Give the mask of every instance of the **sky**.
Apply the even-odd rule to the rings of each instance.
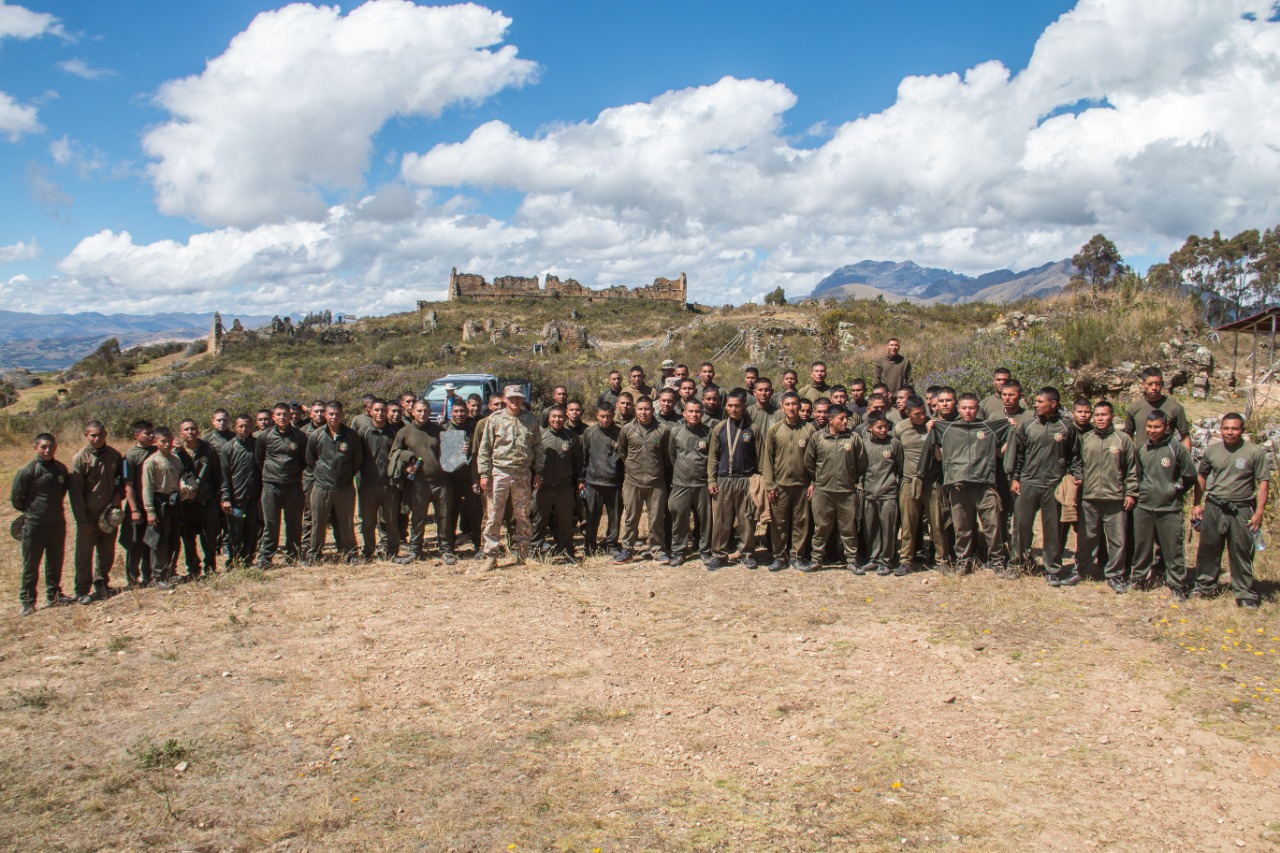
[[[713,305],[757,300],[776,287],[801,296],[837,267],[864,259],[913,261],[969,274],[1032,267],[1071,256],[1094,233],[1105,233],[1139,269],[1165,256],[1190,234],[1275,226],[1280,220],[1280,17],[1272,0],[1057,0],[769,2],[559,1],[447,6],[380,0],[345,7],[224,0],[210,3],[0,0],[0,164],[7,192],[0,208],[0,306],[11,311],[170,311],[390,313],[444,296],[450,267],[487,276],[557,274],[596,288],[688,274],[691,299]]]

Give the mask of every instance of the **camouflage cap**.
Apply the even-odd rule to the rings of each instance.
[[[523,389],[518,385],[513,384],[505,387],[503,391],[503,396],[508,398],[513,397],[518,397],[524,400],[525,396]]]

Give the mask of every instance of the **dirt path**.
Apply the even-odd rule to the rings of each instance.
[[[929,573],[902,579],[725,570],[544,566],[462,576],[427,562],[414,567],[321,568],[217,579],[199,587],[125,594],[103,605],[3,617],[0,700],[0,845],[17,849],[521,849],[1120,849],[1269,849],[1280,826],[1280,715],[1266,697],[1280,689],[1274,604],[1254,624],[1218,601],[1173,610],[1158,592],[1117,598],[1092,586],[1052,591],[1034,580],[952,579]],[[1237,652],[1223,671],[1219,655],[1185,652],[1178,635],[1204,628]],[[1229,637],[1248,634],[1264,657],[1241,657]]]

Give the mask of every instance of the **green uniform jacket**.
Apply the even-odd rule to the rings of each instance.
[[[392,446],[392,451],[405,449],[421,462],[415,476],[434,482],[439,482],[447,479],[448,475],[440,465],[440,436],[442,429],[438,424],[429,421],[421,427],[415,423],[410,423],[397,434]]]
[[[229,442],[235,439],[236,436],[233,430],[213,430],[206,435],[205,439],[214,452],[220,456],[223,447]]]
[[[1167,395],[1155,404],[1149,402],[1143,397],[1129,407],[1124,420],[1124,431],[1136,440],[1140,434],[1137,430],[1144,430],[1147,417],[1151,411],[1158,409],[1164,412],[1168,417],[1170,429],[1179,440],[1190,435],[1190,427],[1185,411],[1179,402]]]
[[[978,419],[983,420],[993,419],[1002,415],[1004,411],[1004,405],[1002,397],[999,393],[992,393],[986,397],[980,402],[978,412]]]
[[[1033,485],[1055,487],[1069,470],[1077,479],[1083,475],[1077,441],[1078,433],[1072,422],[1061,417],[1042,419],[1034,415],[1021,421],[1014,431],[1014,464],[1010,475],[1010,479]]]
[[[866,444],[866,467],[862,477],[862,492],[864,498],[876,500],[897,499],[901,487],[903,464],[903,449],[901,443],[895,438],[887,436],[884,440],[870,439]]]
[[[773,424],[785,418],[779,407],[771,405],[767,408],[762,408],[753,403],[745,408],[744,418],[747,422],[750,429],[756,434],[762,436],[766,434]]]
[[[25,526],[35,527],[44,526],[56,526],[65,524],[64,500],[67,494],[69,485],[69,472],[64,464],[56,460],[46,462],[39,459],[33,459],[20,469],[14,478],[11,489],[11,503],[15,510],[25,515]]]
[[[1121,500],[1128,497],[1138,498],[1137,450],[1131,438],[1115,429],[1113,424],[1104,434],[1096,429],[1084,437],[1082,444],[1083,480],[1080,497],[1087,500]]]
[[[1234,503],[1255,502],[1257,482],[1269,480],[1269,465],[1265,451],[1257,445],[1243,441],[1236,447],[1230,450],[1222,441],[1207,446],[1199,464],[1199,474],[1206,478],[1206,494],[1220,501]]]
[[[141,479],[143,467],[148,457],[156,451],[155,447],[143,447],[135,445],[124,454],[123,477],[125,485],[132,488],[137,504],[136,509],[146,514],[142,499],[142,484]],[[130,506],[131,511],[136,507]]]
[[[260,468],[262,482],[267,484],[286,485],[301,483],[306,453],[306,437],[296,428],[291,426],[282,432],[273,424],[258,434],[255,451],[255,457]]]
[[[391,448],[399,431],[387,424],[380,428],[371,426],[360,435],[364,446],[363,461],[360,471],[362,487],[374,485],[389,485],[388,471]]]
[[[903,480],[915,478],[919,475],[922,452],[928,437],[927,424],[922,424],[918,427],[912,425],[909,419],[904,419],[893,428],[893,436],[901,443],[903,450]]]
[[[1189,451],[1169,434],[1157,445],[1148,440],[1139,447],[1137,456],[1139,487],[1137,506],[1142,509],[1156,512],[1182,509],[1186,492],[1193,487],[1196,481],[1196,468]]]
[[[117,499],[123,497],[123,458],[117,450],[106,444],[101,450],[95,450],[86,444],[74,457],[69,469],[69,496],[73,516],[77,524],[95,524],[103,512]]]
[[[886,354],[874,360],[874,383],[883,383],[887,385],[890,393],[895,393],[905,385],[911,385],[912,363],[900,354],[892,358]]]
[[[810,383],[798,389],[797,393],[803,398],[815,402],[820,398],[828,395],[831,386],[825,382],[819,385]]]
[[[772,490],[780,486],[787,487],[808,485],[809,481],[805,463],[806,446],[816,431],[811,423],[799,420],[795,425],[789,424],[785,419],[772,425],[765,436],[761,454],[761,473],[764,479],[766,490]]]
[[[361,435],[365,431],[373,427],[373,417],[363,412],[353,417],[348,425],[357,435]]]
[[[706,424],[701,424],[694,430],[685,423],[671,431],[668,448],[668,457],[672,473],[672,485],[678,487],[705,487],[708,482],[707,468],[711,439],[711,430]]]
[[[617,451],[623,463],[626,482],[638,487],[660,487],[665,485],[670,430],[654,420],[646,427],[636,419],[620,429]]]
[[[836,435],[828,429],[813,435],[805,449],[805,464],[808,477],[817,491],[848,495],[853,493],[860,483],[867,464],[865,446],[861,438],[848,429]]]
[[[1003,447],[1011,428],[1004,418],[966,422],[958,418],[951,421],[935,420],[925,449],[926,477],[940,449],[941,482],[947,486],[964,483],[995,485]]]
[[[621,485],[623,478],[623,469],[622,460],[618,453],[618,442],[621,428],[615,423],[606,429],[597,424],[591,424],[584,433],[582,439],[585,461],[585,482],[592,485],[617,487]]]
[[[526,411],[513,416],[509,410],[503,409],[484,418],[479,445],[477,470],[481,478],[491,477],[494,472],[511,473],[532,470],[537,474],[542,472],[543,456],[541,444],[541,429],[533,415]]]
[[[314,484],[327,490],[337,490],[352,485],[364,462],[364,442],[356,430],[344,424],[334,436],[328,428],[313,431],[308,438],[307,449],[307,464],[313,468]]]
[[[219,455],[222,475],[221,482],[221,501],[230,502],[255,499],[260,493],[261,487],[258,468],[255,457],[255,443],[252,438],[242,441],[237,437],[225,443]]]
[[[581,440],[565,427],[558,432],[544,427],[541,438],[544,463],[542,469],[542,488],[553,488],[567,486],[576,487],[576,483],[583,481],[584,465]]]
[[[222,475],[220,457],[206,441],[197,438],[197,446],[193,452],[182,446],[175,447],[174,454],[182,467],[184,478],[189,485],[195,484],[194,502],[198,504],[220,501]]]

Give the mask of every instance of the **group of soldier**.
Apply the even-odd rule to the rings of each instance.
[[[828,385],[826,364],[815,361],[803,386],[794,370],[783,371],[779,389],[753,366],[725,393],[710,362],[693,377],[686,366],[665,360],[655,389],[640,366],[612,373],[592,412],[559,385],[536,416],[517,385],[487,400],[448,393],[437,423],[428,401],[409,393],[390,401],[367,395],[349,423],[342,402],[281,403],[252,415],[215,411],[208,434],[189,418],[174,432],[141,419],[132,426],[133,447],[122,454],[107,444],[106,427],[93,420],[69,469],[57,460],[53,435],[36,436],[35,458],[14,477],[11,500],[21,522],[23,613],[33,613],[42,560],[47,605],[88,604],[119,592],[109,584],[117,541],[123,549],[127,585],[166,588],[216,572],[219,556],[235,565],[269,567],[277,553],[304,564],[321,561],[332,528],[339,558],[353,563],[378,558],[408,563],[427,558],[426,521],[433,516],[437,558],[450,567],[460,560],[455,543],[468,538],[483,569],[496,569],[505,538],[518,566],[532,555],[572,562],[579,534],[586,556],[604,555],[620,566],[642,558],[673,567],[698,558],[710,572],[734,563],[755,570],[761,549],[769,571],[847,568],[855,574],[901,575],[931,566],[954,574],[986,568],[1007,579],[1037,571],[1031,552],[1037,516],[1041,527],[1043,576],[1051,586],[1072,586],[1094,575],[1117,593],[1164,584],[1176,599],[1216,595],[1224,547],[1237,605],[1257,608],[1260,598],[1252,569],[1269,482],[1267,455],[1244,437],[1242,416],[1224,415],[1220,437],[1194,464],[1186,415],[1155,368],[1143,372],[1143,395],[1117,427],[1111,402],[1076,398],[1067,414],[1052,386],[1026,393],[1006,368],[997,369],[986,399],[945,386],[914,389],[911,364],[893,338],[874,364],[874,380]],[[62,595],[66,499],[75,521],[74,596]],[[1193,568],[1184,559],[1185,496],[1201,538]],[[1075,531],[1075,563],[1064,567],[1064,541]]]

